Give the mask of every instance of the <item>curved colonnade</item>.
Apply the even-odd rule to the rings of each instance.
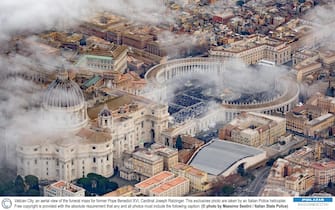
[[[152,95],[146,93],[146,96],[154,100],[162,101],[166,100],[167,82],[183,75],[199,73],[214,74],[220,74],[225,68],[225,64],[223,60],[212,58],[186,58],[184,59],[178,59],[169,61],[166,63],[160,64],[153,67],[146,73],[145,78],[149,84],[153,86],[154,91],[152,91]],[[289,111],[298,103],[299,95],[299,86],[295,81],[288,76],[281,78],[277,78],[282,88],[281,94],[271,99],[251,103],[235,102],[223,101],[221,105],[222,109],[220,113],[220,117],[222,121],[229,121],[231,120],[242,111],[247,111],[258,112],[266,114],[271,114],[275,112],[280,112],[285,113]]]

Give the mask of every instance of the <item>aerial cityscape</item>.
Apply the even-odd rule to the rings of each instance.
[[[170,197],[193,196],[335,196],[335,1],[331,0],[103,0],[47,0],[43,1],[23,0],[1,0],[0,8],[0,196],[39,196],[52,197],[91,196],[114,197],[159,196]]]

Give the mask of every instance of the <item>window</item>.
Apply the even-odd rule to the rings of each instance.
[[[92,149],[95,150],[96,148],[97,147],[93,146]]]
[[[34,151],[38,151],[38,148],[34,148]]]
[[[93,157],[93,163],[96,163],[96,159],[97,158]]]
[[[106,146],[108,149],[109,145],[109,144],[107,144]]]
[[[108,162],[109,159],[109,155],[107,155],[106,159]]]

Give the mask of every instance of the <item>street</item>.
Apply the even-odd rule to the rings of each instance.
[[[240,196],[257,196],[260,192],[263,187],[264,187],[266,179],[270,171],[271,167],[269,166],[265,166],[265,167],[258,169],[253,172],[253,174],[255,177],[255,179],[241,192]]]

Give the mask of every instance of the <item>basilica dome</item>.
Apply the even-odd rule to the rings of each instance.
[[[53,116],[55,121],[54,122],[55,126],[60,129],[73,130],[78,130],[86,126],[88,121],[87,110],[86,104],[83,93],[78,84],[73,81],[69,79],[68,72],[64,69],[59,72],[57,77],[48,87],[44,94],[43,101],[43,107],[45,111]]]
[[[69,108],[84,105],[85,101],[82,91],[77,83],[76,83],[68,78],[68,76],[67,72],[62,71],[64,72],[60,72],[56,80],[53,81],[48,87],[48,88],[45,93],[43,101],[43,105],[46,107],[51,108]]]

